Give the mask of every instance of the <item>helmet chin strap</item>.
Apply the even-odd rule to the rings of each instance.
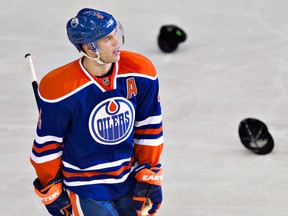
[[[98,50],[95,52],[97,56],[96,58],[93,58],[89,56],[84,52],[83,51],[79,52],[83,55],[81,56],[84,56],[92,60],[101,65],[105,64],[107,64],[100,59],[100,55],[98,51]]]

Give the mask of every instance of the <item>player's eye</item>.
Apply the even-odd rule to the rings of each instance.
[[[109,37],[107,37],[102,41],[107,42],[111,40],[111,39],[110,35]]]

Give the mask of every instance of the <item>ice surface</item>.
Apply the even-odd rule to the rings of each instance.
[[[0,105],[0,146],[1,156],[0,215],[10,216],[35,215],[48,215],[45,209],[34,194],[32,184],[35,174],[29,162],[29,158],[37,117],[37,110],[33,95],[28,67],[23,55],[29,52],[32,55],[39,80],[47,72],[79,57],[77,51],[69,42],[66,35],[65,26],[68,19],[72,17],[83,7],[92,7],[112,13],[124,26],[126,37],[126,43],[122,48],[144,54],[153,61],[159,74],[160,80],[166,143],[162,158],[162,163],[165,170],[164,193],[164,202],[158,216],[276,216],[288,216],[287,198],[288,194],[288,96],[288,1],[284,0],[156,0],[135,1],[121,0],[98,1],[92,0],[71,1],[57,0],[44,1],[34,0],[11,0],[0,2],[1,35]],[[238,137],[238,124],[245,117],[259,118],[266,123],[275,140],[275,149],[270,155],[258,156],[244,149]],[[187,31],[188,37],[175,53],[165,54],[158,49],[156,41],[160,28],[163,24],[175,24]]]

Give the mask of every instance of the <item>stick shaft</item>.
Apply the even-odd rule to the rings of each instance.
[[[37,78],[34,66],[32,59],[31,53],[30,55],[29,53],[25,55],[25,57],[28,61],[30,72],[31,72],[32,80],[37,82]]]
[[[25,55],[26,60],[27,59],[29,66],[29,70],[31,75],[32,81],[32,86],[36,102],[38,108],[38,102],[39,98],[38,91],[38,85],[37,78],[34,66],[32,59],[31,53],[30,55],[29,53]]]

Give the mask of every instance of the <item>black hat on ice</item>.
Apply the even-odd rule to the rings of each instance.
[[[269,153],[273,150],[274,146],[274,141],[272,136],[269,132],[267,127],[265,123],[257,119],[253,118],[246,118],[240,122],[239,129],[239,133],[240,139],[243,145],[248,149],[255,153],[260,155],[264,155]]]
[[[173,25],[165,25],[161,27],[159,36],[158,37],[158,43],[159,47],[163,52],[168,53],[172,52],[176,50],[178,46],[178,44],[185,41],[187,37],[185,32],[182,29],[177,26]]]

